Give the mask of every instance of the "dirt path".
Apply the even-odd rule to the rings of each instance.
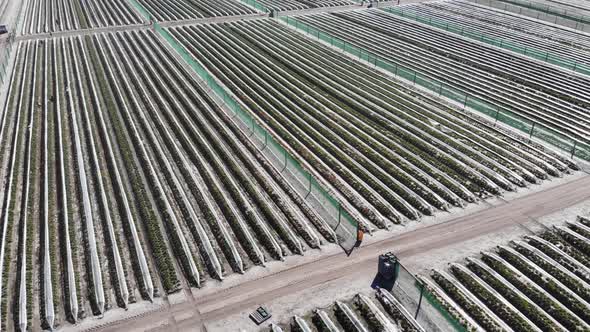
[[[143,330],[147,328],[161,326],[169,330],[193,330],[197,327],[241,311],[245,308],[299,292],[338,279],[373,274],[376,257],[383,252],[392,250],[406,261],[417,255],[435,251],[447,246],[488,234],[544,216],[581,202],[590,199],[590,176],[584,176],[577,180],[519,198],[509,202],[439,224],[422,228],[363,246],[348,258],[342,253],[321,257],[316,260],[254,280],[241,283],[234,287],[218,290],[197,298],[195,302],[180,303],[172,306],[167,310],[159,311],[137,319],[130,319],[105,327],[103,331],[130,330]],[[201,315],[194,315],[197,310]]]

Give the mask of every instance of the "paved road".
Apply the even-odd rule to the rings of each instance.
[[[541,217],[590,199],[590,176],[585,176],[574,181],[522,197],[509,202],[439,224],[419,229],[363,246],[348,258],[343,254],[337,254],[321,257],[314,261],[307,263],[226,289],[221,290],[196,299],[195,301],[178,304],[164,310],[152,313],[144,317],[113,324],[104,329],[105,331],[126,330],[142,330],[143,326],[153,326],[157,324],[169,324],[165,330],[194,330],[199,326],[239,312],[258,303],[263,303],[341,278],[370,273],[374,273],[375,258],[382,252],[392,250],[407,262],[413,256],[426,253],[484,235],[488,234]],[[173,317],[188,317],[178,321]]]

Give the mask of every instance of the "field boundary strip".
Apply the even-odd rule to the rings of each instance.
[[[463,109],[470,112],[475,111],[482,113],[494,119],[495,123],[499,121],[527,135],[529,139],[536,138],[553,146],[566,153],[572,158],[577,157],[586,161],[590,161],[590,142],[586,140],[581,140],[547,127],[529,118],[484,101],[474,96],[463,92],[435,79],[419,73],[412,69],[392,63],[368,51],[313,27],[292,17],[282,16],[278,19],[301,32],[311,36],[335,48],[343,51],[358,59],[392,74],[398,78],[405,79],[413,84],[429,90],[441,97],[447,98],[461,105]]]

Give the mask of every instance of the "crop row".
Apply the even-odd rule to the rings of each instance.
[[[220,280],[233,271],[241,273],[252,266],[317,247],[335,238],[324,228],[322,218],[301,199],[284,180],[275,178],[274,170],[240,128],[221,110],[153,32],[143,31],[25,42],[20,43],[8,102],[0,120],[0,146],[2,182],[1,206],[0,279],[2,328],[26,330],[28,326],[52,327],[81,319],[89,314],[100,315],[114,306],[125,308],[141,299],[149,301],[184,288],[198,287],[211,278]]]
[[[590,122],[588,114],[584,109],[589,105],[588,90],[590,79],[584,75],[570,74],[566,75],[563,69],[536,62],[526,57],[517,57],[504,51],[450,34],[380,10],[379,9],[353,11],[304,15],[296,18],[313,27],[372,53],[393,64],[413,70],[431,82],[432,89],[436,90],[441,82],[463,93],[466,97],[462,104],[478,109],[478,101],[486,102],[495,109],[509,111],[535,122],[537,126],[526,125],[522,130],[534,135],[543,131],[542,125],[582,140],[586,140]],[[416,81],[416,76],[407,78]]]
[[[528,331],[584,331],[590,329],[590,273],[589,252],[590,236],[587,219],[579,218],[577,222],[569,223],[565,226],[558,226],[537,236],[526,236],[523,240],[513,241],[507,246],[500,246],[494,251],[483,252],[479,258],[467,258],[464,264],[451,263],[448,271],[434,270],[430,276],[437,284],[429,282],[429,289],[445,303],[451,313],[468,329]]]
[[[295,316],[283,325],[271,324],[269,331],[274,332],[290,331],[295,332],[319,331],[336,332],[342,331],[349,332],[365,332],[372,331],[395,332],[399,331],[416,332],[421,332],[425,331],[413,317],[393,295],[384,289],[378,289],[375,293],[376,300],[362,294],[358,294],[350,301],[339,300],[329,307],[315,310],[312,314],[303,317]]]
[[[146,0],[137,0],[138,3],[151,15],[153,19],[159,22],[195,19],[204,18],[239,15],[256,14],[255,10],[238,0],[224,0],[218,1],[196,0],[166,0],[162,1]]]
[[[417,102],[412,91],[362,65],[349,63],[348,59],[270,20],[261,21],[205,25],[169,29],[174,37],[249,108],[254,115],[298,154],[300,159],[314,168],[346,199],[377,226],[384,227],[389,221],[397,223],[474,201],[480,196],[496,194],[567,171],[567,166],[561,161],[473,122],[458,112],[452,112],[435,99],[424,97],[424,102]]]
[[[96,0],[81,1],[65,0],[29,0],[23,10],[25,11],[24,22],[22,26],[22,33],[26,34],[47,33],[61,31],[84,29],[112,26],[136,24],[141,24],[142,20],[138,13],[136,13],[127,1],[121,0],[100,1]]]
[[[491,38],[497,41],[497,46],[510,49],[510,46],[504,46],[500,43],[522,47],[538,51],[548,52],[547,61],[557,57],[578,64],[590,64],[590,39],[584,38],[581,33],[574,44],[567,42],[554,32],[545,34],[535,33],[525,28],[529,20],[521,18],[512,18],[508,15],[497,13],[459,1],[452,1],[448,2],[435,2],[405,5],[399,8],[405,14],[418,15],[423,18],[448,23],[456,33],[456,28],[469,32],[469,36],[475,34],[487,39]],[[506,21],[511,18],[509,26]],[[588,42],[585,46],[584,41]]]

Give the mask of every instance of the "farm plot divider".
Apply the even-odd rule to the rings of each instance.
[[[264,12],[268,12],[270,11],[269,8],[268,8],[259,2],[255,0],[239,0],[244,3],[260,11]]]
[[[472,109],[491,117],[496,122],[501,122],[524,133],[531,139],[535,137],[569,154],[571,158],[577,157],[590,162],[590,142],[580,140],[545,126],[526,117],[484,101],[476,97],[453,88],[447,84],[421,74],[412,69],[399,65],[391,63],[374,54],[341,39],[330,35],[292,17],[282,16],[278,18],[291,26],[328,44],[367,62],[372,65],[387,71],[414,84],[432,91],[440,96],[445,97],[462,105],[463,109],[468,111]]]
[[[128,0],[131,5],[135,8],[136,8],[139,13],[145,18],[149,21],[153,20],[153,18],[152,16],[147,9],[144,8],[140,3],[135,0]]]
[[[414,12],[402,9],[399,7],[391,7],[383,9],[387,12],[425,24],[478,41],[515,52],[520,54],[574,71],[586,75],[590,75],[590,67],[579,63],[576,61],[570,61],[555,55],[548,52],[525,46],[523,47],[507,41],[504,39],[493,38],[481,33],[473,31],[449,23],[442,20],[434,19],[430,17],[422,16]]]
[[[416,321],[419,325],[427,331],[465,331],[463,324],[451,315],[445,307],[430,290],[426,284],[411,273],[401,264],[399,264],[399,271],[394,285],[390,292],[404,308]]]
[[[359,228],[359,222],[335,199],[321,186],[311,173],[305,170],[298,161],[293,158],[286,149],[281,146],[272,136],[269,132],[259,125],[253,117],[243,110],[236,100],[210,75],[204,67],[196,61],[192,57],[176,40],[170,33],[158,24],[154,23],[155,30],[174,48],[232,113],[233,118],[243,131],[249,133],[250,138],[256,145],[261,154],[265,156],[283,178],[288,182],[298,195],[322,216],[336,234],[338,243],[349,255],[356,245]]]

